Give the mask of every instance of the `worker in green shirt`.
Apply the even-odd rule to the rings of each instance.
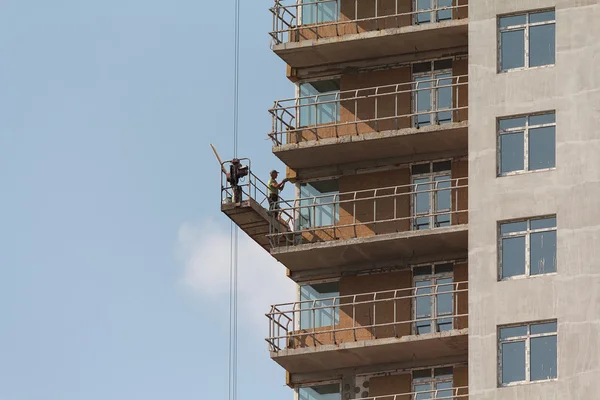
[[[283,190],[286,182],[289,180],[286,177],[281,183],[277,183],[277,179],[279,172],[273,169],[270,173],[270,178],[267,185],[268,191],[268,199],[271,210],[279,209],[279,192]],[[275,218],[278,218],[278,212],[275,213]]]

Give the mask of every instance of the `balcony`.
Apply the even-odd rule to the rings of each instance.
[[[289,65],[294,68],[299,68],[338,63],[456,47],[468,45],[468,7],[467,0],[437,0],[435,8],[420,8],[416,11],[412,7],[413,1],[397,0],[334,0],[304,1],[284,6],[283,1],[277,0],[271,11],[273,15],[272,50]]]
[[[270,321],[268,343],[272,358],[290,373],[303,373],[376,364],[394,363],[404,365],[408,368],[426,366],[434,361],[455,362],[465,361],[467,356],[468,306],[468,282],[453,282],[449,280],[436,280],[434,285],[416,285],[416,287],[311,300],[272,306],[267,316]]]
[[[439,389],[397,394],[389,394],[358,399],[354,400],[412,400],[429,399],[442,400],[469,399],[468,386],[463,386],[461,387],[456,387],[445,389]]]
[[[286,229],[279,232],[276,225],[268,236],[271,247],[271,254],[292,272],[310,269],[334,268],[349,265],[372,264],[377,262],[445,254],[465,254],[468,250],[467,236],[468,212],[468,181],[467,177],[448,178],[450,171],[446,174],[423,179],[413,179],[413,184],[345,192],[297,199],[292,204],[279,204],[280,211],[286,219],[286,224],[278,224]],[[465,171],[459,171],[460,165],[455,163],[453,175],[466,176]],[[357,183],[355,179],[351,182],[340,181],[340,189]],[[412,178],[396,173],[394,179],[401,181]]]
[[[228,171],[232,161],[223,162],[221,166],[221,211],[225,214],[252,239],[269,252],[270,244],[267,234],[274,232],[286,233],[288,229],[288,224],[284,219],[291,220],[291,216],[283,212],[275,217],[268,209],[267,185],[252,173],[250,159],[240,159],[241,163],[249,167],[249,173],[234,188],[229,181]],[[292,204],[280,198],[280,202],[290,208]]]
[[[293,170],[297,169],[392,158],[410,158],[416,154],[425,155],[461,152],[465,154],[468,148],[468,76],[455,74],[465,68],[464,62],[456,62],[448,74],[434,74],[437,78],[370,87],[324,93],[277,101],[271,111],[273,126],[270,136],[274,144],[273,153]],[[399,80],[406,74],[403,70],[393,76]],[[372,75],[362,78],[375,81],[381,77]],[[355,85],[342,79],[342,88]]]

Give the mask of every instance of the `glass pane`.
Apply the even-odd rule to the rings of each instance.
[[[524,132],[517,132],[519,133],[504,134],[500,135],[500,171],[502,174],[515,171],[520,171],[524,170]]]
[[[413,183],[416,183],[415,190],[417,192],[414,196],[415,198],[415,202],[414,209],[416,214],[429,214],[431,209],[430,199],[432,191],[434,187],[433,183],[430,182],[428,178],[423,178],[421,179],[415,179]]]
[[[317,0],[304,0],[300,3],[308,3],[302,6],[301,5],[302,20],[302,24],[314,24],[318,22],[325,22],[337,20],[337,1],[327,0],[319,2],[319,4],[315,4]],[[312,3],[314,4],[307,4]]]
[[[532,126],[546,124],[555,123],[555,113],[549,113],[547,114],[543,114],[530,116],[529,119],[529,126]]]
[[[515,337],[527,336],[527,326],[518,326],[516,327],[509,327],[500,329],[500,339],[505,339]]]
[[[512,233],[521,232],[525,232],[527,229],[527,221],[521,221],[517,222],[505,223],[501,224],[501,234],[504,235]]]
[[[526,379],[525,368],[526,359],[525,358],[525,341],[520,341],[522,342],[507,343],[502,344],[501,349],[502,371],[502,383],[505,384],[513,382],[523,381]]]
[[[514,276],[525,275],[525,237],[515,237],[515,238],[502,239],[502,246],[501,253],[502,265],[501,278],[503,279]]]
[[[329,385],[325,385],[312,387],[303,387],[298,390],[299,400],[341,400],[341,394],[339,384],[333,384]]]
[[[450,109],[452,108],[452,76],[449,72],[445,74],[440,74],[436,75],[436,79],[440,79],[437,82],[437,86],[442,86],[437,89],[437,100],[436,98],[437,106],[437,110]],[[445,112],[439,112],[437,116],[437,120],[439,124],[448,123],[452,121],[452,112],[449,111]]]
[[[323,124],[337,122],[339,119],[339,109],[338,104],[336,100],[338,99],[338,94],[330,94],[326,95],[320,95],[316,97],[317,104],[317,114],[316,116],[317,120],[317,124]]]
[[[416,11],[423,10],[429,10],[433,8],[432,5],[432,0],[417,0],[416,9]],[[417,23],[427,23],[431,22],[431,12],[426,12],[422,13],[417,13],[416,18]]]
[[[556,231],[548,231],[550,232],[535,233],[531,235],[531,246],[530,255],[531,269],[530,274],[533,275],[543,274],[556,272]]]
[[[453,10],[452,9],[448,9],[446,10],[438,11],[437,13],[437,17],[438,21],[448,20],[452,19],[452,14]],[[451,7],[452,5],[453,0],[438,0],[438,8]]]
[[[438,317],[440,316],[453,315],[454,306],[453,299],[454,297],[452,292],[454,288],[453,282],[453,278],[445,278],[443,279],[438,279],[437,284],[439,285],[437,289],[438,295],[436,296],[437,308],[436,312]],[[442,318],[437,320],[438,332],[451,330],[453,327],[452,318]],[[438,294],[443,293],[445,294]]]
[[[529,134],[529,170],[536,170],[555,167],[555,126],[542,128],[530,129]]]
[[[426,126],[431,124],[431,114],[426,112],[432,111],[432,89],[428,89],[432,87],[431,77],[423,77],[415,79],[417,83],[415,88],[416,108],[415,113],[426,113],[420,115],[416,116],[416,125],[420,127],[421,126]]]
[[[522,15],[513,16],[501,17],[500,20],[500,26],[501,28],[505,28],[511,26],[520,25],[524,25],[526,22],[526,15],[524,14]]]
[[[551,218],[537,219],[531,220],[531,229],[534,230],[540,229],[555,228],[556,226],[556,218],[554,217],[549,217]]]
[[[545,11],[547,12],[531,13],[530,16],[530,23],[535,23],[555,20],[555,11]]]
[[[334,1],[328,0],[330,1],[322,1],[320,5],[319,3],[317,8],[318,12],[318,22],[323,22],[334,21],[338,19],[337,6],[337,0],[332,0]]]
[[[437,382],[435,385],[436,391],[437,389],[436,396],[433,398],[438,399],[451,400],[452,398],[453,392],[452,388],[453,386],[453,382],[451,381],[446,381],[444,382]]]
[[[513,128],[524,128],[526,125],[526,117],[519,117],[515,118],[503,119],[499,120],[499,128],[501,131]]]
[[[429,217],[420,217],[414,219],[414,230],[420,230],[429,229],[430,227],[431,222],[431,218]]]
[[[431,333],[431,328],[432,298],[430,295],[432,294],[431,281],[421,281],[414,284],[417,288],[416,293],[417,297],[415,299],[415,309],[416,319],[426,319],[423,321],[418,321],[416,324],[416,334]]]
[[[555,63],[555,24],[548,24],[550,25],[535,26],[530,28],[530,66],[532,67],[546,65],[550,65]]]
[[[453,376],[454,371],[453,367],[444,367],[440,368],[435,368],[434,373],[435,377],[439,379],[446,378],[452,378]]]
[[[335,325],[339,323],[339,301],[331,298],[339,296],[339,282],[310,285],[304,285],[300,287],[300,299],[302,302],[300,308],[302,310],[300,314],[300,329],[309,329]],[[332,307],[335,305],[338,307]]]
[[[502,32],[501,35],[501,70],[507,70],[517,68],[521,68],[525,66],[525,59],[524,55],[525,51],[524,30],[516,30],[518,31]]]
[[[416,394],[414,398],[416,400],[426,400],[433,399],[433,397],[432,384],[417,384],[419,385],[414,385],[413,389]]]
[[[547,336],[549,337],[531,338],[531,381],[553,379],[557,377],[557,336]]]
[[[451,186],[450,175],[446,175],[442,176],[438,176],[434,178],[436,184],[435,188],[438,189],[435,191],[436,211],[447,211],[451,210]]]
[[[550,323],[535,324],[531,325],[531,333],[532,335],[548,333],[556,333],[557,331],[557,323],[555,322],[548,322]]]

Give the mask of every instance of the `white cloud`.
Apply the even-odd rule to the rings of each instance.
[[[178,254],[184,266],[183,284],[197,295],[212,300],[225,300],[224,304],[228,304],[230,263],[230,231],[210,219],[200,223],[183,223],[178,232]],[[284,266],[271,257],[269,253],[249,238],[244,232],[239,231],[238,268],[238,313],[241,323],[254,325],[263,334],[267,326],[267,320],[264,314],[269,311],[272,304],[295,301],[296,284],[286,276]]]

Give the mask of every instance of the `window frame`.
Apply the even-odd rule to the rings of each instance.
[[[556,13],[553,20],[543,21],[542,22],[530,23],[530,15],[533,14],[548,12],[556,12],[556,8],[542,8],[544,9],[517,12],[508,14],[498,15],[496,19],[497,35],[497,67],[498,73],[506,73],[508,72],[551,67],[556,65],[556,57],[555,58],[555,63],[530,67],[530,28],[533,27],[554,24],[556,27]],[[520,30],[524,30],[524,66],[515,68],[503,69],[502,64],[502,33],[516,31]],[[520,16],[525,14],[526,20],[525,24],[513,25],[503,28],[501,28],[500,19],[507,17],[513,17]],[[556,55],[556,45],[554,51]]]
[[[294,390],[294,398],[295,400],[299,400],[299,390],[302,388],[308,388],[322,386],[337,384],[339,385],[339,388],[340,398],[342,398],[342,381],[338,379],[334,379],[336,380],[330,380],[317,382],[313,382],[306,384],[296,384]]]
[[[412,0],[412,10],[414,13],[412,17],[412,25],[420,25],[440,23],[441,22],[455,20],[454,12],[455,8],[450,8],[451,16],[449,19],[439,19],[439,12],[445,10],[439,10],[439,8],[444,8],[449,6],[440,7],[439,4],[440,0],[429,0],[432,5],[429,12],[430,16],[430,22],[418,22],[418,15],[427,13],[427,11],[421,11],[417,9],[418,5],[418,0]],[[454,3],[449,7],[455,7]]]
[[[411,231],[419,231],[419,229],[415,229],[415,223],[418,218],[426,218],[424,217],[420,217],[416,212],[416,206],[415,201],[417,193],[416,189],[417,185],[432,185],[436,183],[435,178],[440,176],[449,175],[450,187],[447,189],[441,189],[450,191],[450,207],[448,212],[449,216],[449,226],[453,225],[454,214],[453,210],[454,206],[453,198],[452,194],[454,190],[452,173],[453,159],[441,159],[427,162],[419,162],[410,164],[410,180],[412,187],[412,192],[410,204],[410,211],[411,221],[410,225]],[[426,173],[412,174],[412,167],[418,165],[422,165],[424,164],[429,164],[430,168],[430,172]],[[434,172],[434,164],[449,161],[450,163],[450,169],[447,170]],[[437,202],[435,198],[439,192],[429,191],[430,213]],[[437,229],[443,226],[436,226],[436,216],[434,215],[429,216],[429,229]],[[429,182],[420,184],[414,183],[415,178],[417,179],[426,177],[431,179]]]
[[[559,376],[559,360],[557,353],[556,365],[556,378],[552,378],[540,380],[531,381],[531,339],[536,338],[556,336],[557,340],[557,352],[558,354],[558,334],[559,328],[557,319],[551,319],[531,322],[502,325],[497,327],[497,364],[498,368],[497,375],[497,382],[499,388],[515,386],[536,383],[550,382],[558,380]],[[525,340],[525,371],[526,379],[523,381],[518,381],[507,383],[502,383],[503,374],[502,353],[502,345],[508,343],[521,342]],[[527,334],[524,336],[516,336],[505,339],[501,339],[501,329],[510,328],[516,328],[518,327],[527,327]],[[531,335],[531,326],[545,324],[547,323],[556,323],[557,327],[555,332],[536,334]]]
[[[497,278],[499,282],[520,279],[525,279],[552,275],[556,275],[558,270],[558,260],[556,270],[557,271],[540,274],[531,275],[531,234],[534,233],[550,232],[552,231],[557,232],[558,219],[556,214],[551,215],[539,216],[534,217],[509,220],[499,221],[497,225],[497,232],[498,238],[497,242],[498,250],[498,273]],[[525,273],[521,275],[516,275],[503,278],[502,276],[503,268],[502,261],[503,239],[510,238],[521,237],[525,236]],[[513,232],[504,235],[500,232],[503,224],[526,222],[528,227],[525,231]],[[555,227],[551,228],[531,229],[531,221],[549,219],[553,217],[556,221]],[[557,237],[556,247],[558,243],[558,236]]]
[[[301,303],[305,300],[302,300],[302,286],[310,286],[322,284],[333,283],[338,283],[338,289],[341,280],[338,276],[338,278],[332,278],[326,279],[305,281],[301,282],[297,282],[296,287],[296,300],[299,304],[298,313],[298,318],[294,319],[296,320],[294,326],[295,331],[299,331],[303,329],[319,329],[315,327],[309,328],[302,328],[302,315],[303,311],[301,307]],[[336,305],[336,301],[333,302],[332,308],[334,308],[333,325],[323,325],[325,326],[335,328],[336,316],[337,315],[337,323],[339,324],[339,318],[341,305],[339,302],[339,298],[341,297],[341,293],[338,291],[338,296],[333,298],[337,298],[337,308]],[[311,385],[314,386],[320,386],[318,385]]]
[[[307,78],[299,80],[294,84],[295,104],[294,103],[295,111],[295,128],[299,129],[331,125],[332,124],[337,124],[340,122],[341,102],[341,94],[342,90],[341,85],[342,74],[312,78]],[[335,80],[340,81],[340,89],[335,92],[326,92],[315,96],[317,97],[322,96],[331,96],[335,94],[337,103],[335,103],[336,118],[335,122],[331,122],[319,124],[315,119],[315,125],[308,125],[304,127],[301,124],[301,110],[304,108],[309,108],[310,105],[300,105],[301,95],[301,86],[305,84],[310,84],[316,82],[329,81],[333,81]]]
[[[419,369],[413,369],[411,372],[411,391],[416,394],[423,393],[427,392],[418,392],[415,387],[416,385],[421,384],[430,384],[430,392],[438,391],[446,391],[446,390],[454,392],[454,379],[455,381],[454,372],[454,366],[450,366],[446,367],[439,367]],[[426,378],[415,378],[414,373],[417,371],[423,371],[425,370],[430,370],[430,377]],[[447,375],[436,375],[435,370],[446,369],[452,369],[452,374],[448,375],[450,377],[442,378]],[[439,383],[446,383],[451,382],[451,388],[447,389],[438,389],[433,386]],[[430,397],[434,400],[438,398],[437,395],[432,395],[436,397]],[[447,397],[442,397],[445,399]]]
[[[497,177],[503,177],[531,173],[545,172],[549,171],[556,170],[556,133],[557,129],[556,110],[550,110],[526,114],[522,114],[497,118],[496,125],[496,138],[497,154],[496,171]],[[555,161],[555,167],[529,170],[529,142],[530,130],[549,127],[554,127],[555,139],[554,147]],[[501,163],[502,153],[501,139],[503,135],[518,133],[516,132],[523,132],[524,137],[523,141],[524,169],[502,173],[502,161]],[[554,114],[555,119],[553,123],[534,125],[529,125],[529,118],[548,114]],[[500,127],[500,122],[505,120],[516,119],[519,118],[526,118],[525,126],[523,126],[501,130]]]
[[[416,282],[428,282],[431,284],[434,280],[436,285],[446,286],[453,285],[451,294],[452,298],[452,307],[454,311],[457,305],[456,300],[456,293],[454,293],[456,286],[456,282],[454,277],[456,264],[455,262],[441,262],[435,263],[420,264],[411,266],[412,283],[416,296],[417,289]],[[452,328],[449,330],[455,330],[455,320],[454,313],[449,316],[439,316],[437,306],[439,294],[449,294],[446,292],[433,291],[428,295],[429,299],[431,316],[429,320],[431,333],[440,333],[438,324],[438,320],[443,319],[451,319]],[[411,306],[412,310],[412,335],[423,335],[418,333],[417,322],[417,314],[416,297],[413,298]],[[426,275],[414,275],[415,268],[424,267],[431,266],[431,273]],[[452,272],[436,272],[436,267],[451,264],[453,268]],[[447,279],[452,278],[452,283],[446,284],[437,284],[438,279]]]
[[[441,69],[435,69],[435,61],[439,60],[430,61],[430,70],[426,72],[411,72],[411,78],[414,88],[411,92],[411,99],[412,107],[411,112],[414,114],[419,113],[418,108],[418,91],[430,90],[431,92],[429,119],[429,125],[420,126],[417,115],[413,115],[411,123],[413,128],[424,128],[432,126],[444,125],[439,123],[439,113],[450,112],[450,121],[446,123],[452,124],[454,121],[454,104],[455,100],[454,91],[454,59],[452,59],[452,67]],[[440,87],[437,84],[441,80],[450,80],[451,105],[450,109],[439,109],[439,91]],[[436,80],[436,85],[429,88],[420,89],[417,80],[420,78],[428,78],[432,81]],[[451,76],[444,78],[436,78],[435,75],[448,74]],[[440,60],[448,60],[446,57]],[[422,64],[420,62],[414,64]]]

